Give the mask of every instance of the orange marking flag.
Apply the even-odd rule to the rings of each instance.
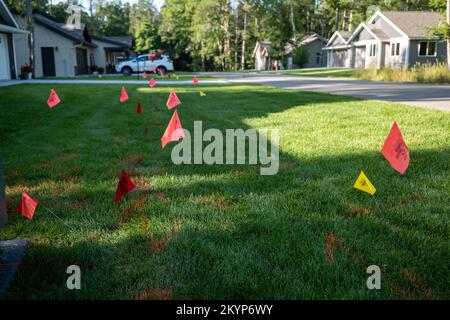
[[[180,104],[181,104],[181,102],[177,96],[174,90],[172,88],[167,102],[166,105],[169,110],[175,107]]]
[[[135,188],[135,186],[129,177],[124,170],[122,170],[119,181],[116,191],[115,196],[115,202],[120,202],[121,198],[126,195]]]
[[[142,110],[140,102],[138,102],[137,110],[137,114],[141,114],[142,112]]]
[[[120,99],[119,99],[121,103],[122,103],[127,100],[129,99],[127,98],[129,98],[127,93],[124,87],[122,87],[121,92]]]
[[[17,212],[18,213],[26,217],[31,220],[33,217],[36,209],[39,203],[37,200],[33,199],[30,195],[23,191],[21,200],[20,200]]]
[[[168,144],[166,143],[177,141],[180,139],[185,138],[184,130],[183,130],[178,114],[176,109],[163,135],[161,139],[163,149]]]
[[[395,170],[402,174],[404,174],[409,166],[410,158],[409,150],[403,139],[402,135],[398,126],[395,121],[384,143],[382,150],[382,154]]]
[[[55,89],[51,89],[51,92],[49,97],[47,101],[48,106],[51,108],[55,107],[56,105],[60,103],[61,100],[60,99],[54,90]]]

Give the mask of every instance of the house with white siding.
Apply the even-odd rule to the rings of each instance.
[[[351,35],[347,32],[336,31],[323,49],[328,52],[327,66],[343,68],[374,68],[391,67],[395,68],[406,67],[411,67],[417,64],[443,62],[447,61],[446,42],[432,35],[432,30],[440,25],[443,21],[443,17],[439,12],[421,11],[378,11],[366,21],[361,23]]]
[[[16,79],[19,72],[20,65],[17,62],[16,53],[17,55],[17,50],[15,46],[15,42],[16,38],[22,37],[26,39],[28,33],[25,30],[21,29],[18,23],[9,10],[3,0],[0,0],[0,80]]]

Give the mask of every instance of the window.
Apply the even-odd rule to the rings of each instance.
[[[400,43],[392,43],[391,46],[391,56],[399,56],[400,54]]]
[[[370,47],[369,56],[372,57],[376,56],[376,44],[371,44]]]
[[[316,64],[319,65],[320,65],[321,61],[321,53],[316,53]]]
[[[419,56],[435,56],[436,54],[436,42],[434,41],[422,41],[424,42],[419,42],[419,47],[418,52],[419,50]]]

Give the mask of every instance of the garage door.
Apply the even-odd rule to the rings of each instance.
[[[9,74],[9,63],[7,47],[7,38],[5,34],[0,34],[0,78],[1,80],[10,79]]]

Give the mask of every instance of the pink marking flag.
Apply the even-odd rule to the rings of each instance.
[[[17,212],[18,213],[26,217],[31,220],[33,217],[36,209],[39,203],[40,202],[36,200],[31,197],[28,193],[24,192],[23,191],[21,200],[20,200]]]
[[[126,195],[135,188],[135,186],[129,177],[124,170],[122,170],[119,181],[116,191],[115,196],[115,202],[120,202],[121,198]]]
[[[169,110],[175,107],[180,104],[181,104],[181,102],[177,96],[174,90],[172,88],[167,102],[166,105]]]
[[[54,90],[55,89],[51,89],[50,95],[47,101],[48,106],[51,108],[55,107],[56,105],[60,103],[61,100],[60,99]]]
[[[197,76],[194,76],[193,80],[193,84],[196,85],[198,85],[199,82]]]
[[[142,78],[145,79],[147,78],[147,73],[145,72],[142,73]]]
[[[402,174],[406,172],[410,161],[410,157],[409,150],[403,139],[402,135],[398,126],[395,121],[384,143],[382,150],[382,154],[395,170]]]
[[[154,87],[156,86],[156,82],[154,78],[152,77],[150,81],[149,82],[149,86],[153,88]]]
[[[162,148],[166,148],[167,143],[177,141],[185,137],[184,131],[182,127],[178,114],[176,109],[166,129],[162,138],[161,137],[162,144]]]
[[[122,87],[120,97],[120,99],[119,99],[121,103],[122,103],[127,100],[129,99],[127,98],[129,98],[127,93],[124,87]]]

